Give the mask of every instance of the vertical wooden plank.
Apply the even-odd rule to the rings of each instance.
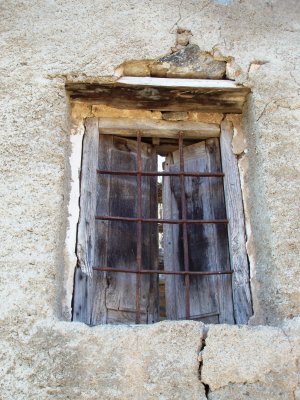
[[[92,268],[94,264],[95,238],[95,223],[97,175],[96,170],[98,166],[98,148],[99,138],[98,119],[88,118],[85,122],[85,131],[83,140],[83,144],[80,187],[80,211],[78,227],[77,242],[77,246],[76,250],[78,262],[75,272],[74,283],[73,308],[73,320],[84,322],[90,324],[90,314],[91,304],[88,299],[90,299],[90,293],[92,289],[92,278],[93,272]]]
[[[227,215],[229,222],[228,230],[229,236],[231,267],[234,272],[232,280],[233,292],[234,312],[236,323],[241,324],[246,324],[252,314],[252,309],[251,294],[249,282],[249,268],[246,247],[246,237],[244,221],[244,214],[242,197],[238,167],[236,156],[232,153],[232,145],[233,131],[232,124],[228,121],[223,121],[221,125],[221,135],[220,139],[222,163],[223,172],[225,173],[224,182],[225,199]]]
[[[179,310],[185,303],[184,294],[183,280],[171,275],[169,276],[165,276],[165,289],[166,315],[167,319],[173,320],[178,319],[181,314]],[[179,225],[169,225],[165,224],[163,227],[164,255],[164,271],[181,271],[180,264],[178,243],[179,233]],[[171,189],[171,176],[163,176],[163,188],[162,192],[163,200],[163,219],[179,219],[179,212],[178,205],[175,199],[174,194]],[[164,165],[165,172],[174,172],[173,154],[169,154],[166,158]],[[177,171],[179,168],[177,165]]]
[[[91,325],[103,324],[107,323],[106,293],[110,283],[108,275],[106,272],[102,272],[95,270],[93,276],[93,288],[90,294],[91,309],[90,322]],[[109,237],[109,221],[96,221],[96,226],[95,243],[96,241],[95,252],[95,267],[107,266],[108,239]],[[95,215],[110,215],[109,201],[111,186],[111,179],[110,175],[102,175],[97,174],[97,202]],[[113,140],[112,136],[109,136],[104,139],[102,135],[99,136],[99,148],[98,167],[101,169],[110,169],[111,161],[111,149],[113,145]]]
[[[226,276],[191,276],[190,283],[190,296],[191,318],[208,323],[234,323],[233,314],[231,284],[231,277]],[[189,261],[191,271],[205,271],[230,270],[226,227],[221,225],[188,225]],[[225,207],[222,181],[218,178],[205,178],[187,177],[185,187],[188,219],[225,219]],[[184,148],[185,168],[186,172],[221,172],[221,166],[218,139],[210,139]],[[183,259],[182,248],[182,228],[175,225],[165,225],[164,229],[165,243],[165,270],[182,270]],[[166,285],[167,317],[173,319],[184,319],[184,281],[182,277],[170,277],[166,276]],[[181,218],[180,201],[180,187],[179,178],[173,177],[164,179],[164,201],[166,212],[165,216],[171,218]],[[169,170],[179,172],[179,155],[177,151],[167,158],[167,164]]]
[[[231,275],[221,275],[214,277],[218,299],[220,313],[219,314],[219,323],[223,323],[234,324],[232,290]],[[229,244],[227,226],[222,224],[223,225],[211,225],[210,228],[212,232],[211,237],[215,244],[212,250],[216,252],[215,255],[216,269],[223,271],[230,271],[230,265]],[[226,219],[226,209],[225,204],[223,183],[222,178],[209,178],[208,181],[210,197],[209,201],[210,205],[211,215],[213,219]],[[209,139],[205,141],[208,170],[210,172],[222,172],[220,148],[219,139]]]
[[[143,259],[142,269],[159,269],[159,229],[158,224],[143,224],[142,229],[142,235],[143,239],[142,244],[142,261]],[[159,321],[159,275],[145,276],[146,280],[142,283],[142,298],[144,295],[146,299],[145,306],[147,310],[147,323],[150,324]],[[158,186],[157,177],[142,177],[142,215],[146,218],[158,218]],[[157,154],[155,148],[151,145],[151,149],[148,145],[145,155],[142,154],[142,168],[146,171],[157,171]]]

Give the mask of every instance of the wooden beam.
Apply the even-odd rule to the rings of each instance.
[[[184,137],[191,139],[204,139],[212,137],[220,137],[220,128],[218,124],[212,124],[200,122],[184,121],[169,121],[150,119],[140,119],[118,118],[99,118],[99,130],[101,134],[112,134],[130,137],[137,137],[137,131],[140,131],[142,137],[176,138],[178,138],[178,132],[184,132]]]
[[[123,77],[116,81],[108,83],[86,82],[66,83],[66,89],[70,97],[71,101],[76,101],[87,102],[93,104],[102,104],[121,109],[142,109],[168,111],[193,111],[227,113],[241,113],[248,93],[250,89],[236,84],[228,80],[175,79],[169,78],[131,77]]]
[[[224,174],[224,188],[227,217],[229,221],[228,230],[231,267],[234,272],[232,281],[234,309],[235,320],[237,324],[247,324],[249,318],[252,314],[252,305],[249,278],[249,268],[246,249],[246,236],[244,220],[244,213],[238,166],[236,157],[232,150],[232,141],[233,133],[232,124],[227,121],[221,122],[221,134],[220,139],[222,163],[222,167]]]

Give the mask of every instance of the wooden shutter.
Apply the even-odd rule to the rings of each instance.
[[[207,323],[234,323],[232,298],[231,275],[207,276],[198,276],[192,275],[190,279],[190,309],[191,319],[200,320]],[[188,233],[189,264],[191,271],[225,271],[230,269],[227,229],[226,225],[203,225],[189,224],[187,229]],[[185,190],[187,205],[187,219],[226,219],[222,178],[185,177]],[[219,145],[219,139],[209,139],[184,148],[184,167],[186,172],[221,172],[221,165]],[[170,225],[164,224],[164,270],[184,270],[183,262],[182,227],[178,225]],[[167,276],[166,275],[166,311],[168,319],[185,319],[185,299],[184,276]],[[164,177],[163,190],[164,218],[180,219],[181,213],[180,177]],[[177,151],[168,156],[166,160],[166,170],[179,172],[179,152]]]
[[[111,323],[134,323],[136,310],[136,275],[127,273],[94,271],[92,277],[86,276],[79,267],[75,275],[74,308],[73,319],[82,321],[91,325]],[[100,267],[136,269],[136,250],[137,234],[136,223],[119,221],[96,221],[95,238],[94,265]],[[128,176],[97,174],[97,189],[95,214],[100,215],[132,217],[137,217],[137,180],[135,176]],[[98,164],[99,169],[118,170],[137,170],[137,141],[129,139],[106,135],[100,135],[99,143]],[[141,275],[141,323],[152,323],[158,321],[158,275]],[[143,224],[142,263],[142,269],[158,269],[158,237],[156,224]],[[144,218],[157,218],[157,190],[155,177],[142,177],[142,209]],[[144,171],[156,170],[156,151],[149,145],[142,142],[142,166]]]

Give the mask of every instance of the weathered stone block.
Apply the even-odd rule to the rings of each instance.
[[[246,398],[275,400],[284,399],[293,399],[292,394],[297,389],[297,353],[292,350],[292,342],[284,331],[280,328],[275,328],[259,326],[250,329],[246,326],[234,326],[216,325],[210,327],[206,341],[206,346],[202,353],[203,364],[201,380],[209,386],[212,392],[217,391],[217,393],[211,395],[211,399],[242,399]],[[299,323],[296,319],[290,326],[288,333],[292,335]],[[265,398],[261,394],[265,392]]]
[[[201,343],[203,324],[191,321],[173,321],[163,322],[149,326],[142,325],[138,326],[99,326],[92,328],[80,323],[44,321],[36,325],[27,340],[19,341],[14,350],[5,345],[8,350],[3,359],[0,345],[0,357],[5,363],[5,368],[0,376],[4,385],[0,394],[0,399],[11,400],[19,399],[34,400],[66,399],[79,400],[141,400],[151,400],[155,399],[166,400],[205,400],[204,388],[198,377],[198,369],[197,352]],[[20,348],[19,361],[16,362],[16,347]],[[12,385],[13,379],[17,381],[19,385]]]
[[[200,50],[199,46],[191,44],[172,54],[161,58],[159,61],[154,63],[150,66],[151,76],[161,77],[184,78],[207,79],[221,79],[225,76],[226,66],[226,62],[222,61],[216,61],[211,54]]]

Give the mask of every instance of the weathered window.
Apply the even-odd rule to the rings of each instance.
[[[221,137],[203,137],[179,130],[171,135],[162,134],[158,127],[154,136],[132,129],[127,135],[100,133],[97,119],[87,119],[83,148],[81,182],[80,215],[77,245],[78,265],[75,272],[73,306],[73,318],[91,325],[111,323],[151,323],[164,319],[194,319],[209,323],[246,323],[251,313],[251,304],[241,194],[236,160],[231,150],[232,133],[230,124],[222,122]],[[163,172],[159,172],[157,166],[157,155],[165,157]]]

